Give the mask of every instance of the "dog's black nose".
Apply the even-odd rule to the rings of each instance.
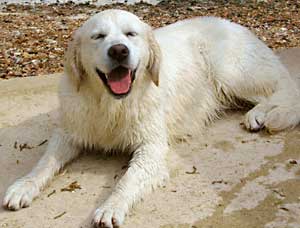
[[[129,50],[126,45],[121,44],[117,44],[112,46],[111,46],[108,51],[108,55],[113,59],[118,61],[119,62],[120,62],[127,58],[129,54]]]

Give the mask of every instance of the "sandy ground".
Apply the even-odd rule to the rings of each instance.
[[[245,132],[239,124],[242,120],[244,113],[230,112],[221,120],[215,122],[202,137],[192,136],[189,141],[182,141],[172,147],[168,157],[170,167],[171,179],[169,183],[148,196],[130,212],[124,227],[163,228],[259,228],[300,228],[300,128],[270,136],[263,132],[257,134]],[[17,178],[27,173],[34,165],[46,149],[48,139],[56,121],[56,109],[58,105],[56,93],[59,74],[42,77],[31,77],[0,82],[0,199],[2,199],[6,189]],[[17,212],[10,212],[0,208],[0,227],[15,228],[54,228],[89,227],[92,212],[110,193],[117,180],[122,174],[122,168],[129,158],[123,157],[104,157],[95,152],[84,155],[67,167],[64,172],[56,177],[30,207]],[[300,86],[300,48],[285,51],[281,53],[283,60],[288,66],[293,76],[297,77]],[[60,190],[76,180],[81,187],[72,192]],[[190,174],[194,166],[197,170],[194,174]]]

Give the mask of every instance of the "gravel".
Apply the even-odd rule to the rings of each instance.
[[[142,19],[153,26],[154,28],[162,26],[187,18],[198,16],[216,16],[228,19],[243,25],[252,30],[261,40],[265,41],[270,48],[276,49],[300,46],[300,0],[286,1],[241,1],[212,1],[190,0],[183,1],[173,0],[168,1],[162,1],[156,5],[152,5],[145,3],[138,3],[134,5],[115,4],[100,6],[89,4],[76,4],[72,3],[60,4],[50,4],[21,5],[11,4],[2,6],[0,13],[1,26],[0,31],[0,78],[7,79],[14,77],[21,77],[43,75],[63,71],[63,56],[72,32],[78,28],[84,21],[92,15],[105,9],[114,8],[124,9],[136,14]]]

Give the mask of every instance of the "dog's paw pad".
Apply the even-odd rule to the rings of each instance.
[[[22,179],[17,181],[11,186],[10,186],[5,195],[3,202],[3,206],[8,209],[11,210],[18,210],[29,206],[34,198],[39,194],[39,190],[37,186],[33,181],[29,180],[22,180]]]
[[[93,220],[93,224],[95,228],[119,228],[123,222],[124,221],[125,213],[124,211],[120,209],[106,208],[98,208],[95,212],[94,218]]]
[[[264,127],[265,117],[266,114],[263,112],[253,109],[248,112],[245,117],[244,124],[247,130],[248,129],[250,131],[254,131],[254,132],[258,131]]]

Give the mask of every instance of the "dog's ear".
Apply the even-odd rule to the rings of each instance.
[[[74,83],[77,89],[77,91],[79,91],[80,85],[82,80],[83,80],[85,72],[80,59],[81,59],[80,50],[80,42],[79,31],[75,32],[71,40],[68,45],[67,51],[66,51],[64,60],[65,64],[64,65],[65,71]]]
[[[151,79],[157,87],[159,84],[159,77],[160,67],[161,55],[161,51],[158,43],[155,38],[153,33],[152,28],[149,28],[148,34],[149,52],[149,61],[147,67],[148,70],[150,74]]]

